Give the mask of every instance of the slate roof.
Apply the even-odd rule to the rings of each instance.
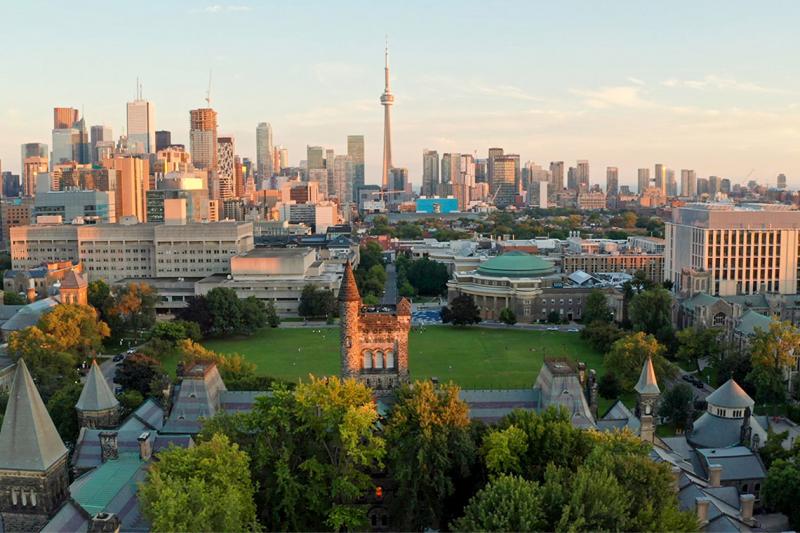
[[[693,445],[703,448],[720,448],[732,446],[739,444],[743,419],[739,418],[724,418],[705,412],[694,424],[691,434],[687,434],[687,438]]]
[[[748,309],[741,317],[735,328],[736,331],[744,335],[750,336],[755,335],[757,329],[760,329],[767,332],[773,320],[772,318]]]
[[[697,450],[701,457],[703,465],[706,470],[710,464],[718,464],[722,466],[721,481],[733,481],[755,479],[762,479],[766,477],[766,470],[763,464],[755,453],[751,450],[743,446],[735,446],[730,448],[718,449],[701,449]]]
[[[688,309],[693,309],[697,307],[704,307],[712,305],[721,299],[720,298],[701,292],[695,294],[691,297],[686,299],[682,301],[680,305]]]
[[[220,409],[229,412],[248,412],[252,410],[257,398],[261,396],[266,396],[272,393],[264,391],[229,391],[227,390],[220,393]]]
[[[459,397],[469,405],[469,418],[489,423],[494,423],[516,409],[532,410],[539,411],[542,407],[540,391],[532,388],[530,389],[488,390],[470,389],[462,389]]]
[[[43,472],[65,456],[67,451],[49,415],[24,361],[20,359],[17,363],[14,379],[10,389],[8,403],[0,432],[0,469],[21,470]]]
[[[707,402],[713,406],[729,408],[744,408],[748,407],[753,408],[754,402],[750,396],[740,387],[736,381],[731,378],[707,397]]]
[[[183,379],[178,387],[171,412],[162,430],[163,433],[180,434],[196,434],[200,432],[202,425],[202,419],[213,417],[220,407],[220,399],[223,391],[227,391],[215,364],[198,364],[185,372]]]
[[[5,332],[17,331],[36,324],[41,316],[59,303],[54,298],[46,298],[24,306],[20,310],[4,323],[0,327]]]
[[[119,403],[117,399],[112,392],[95,358],[92,363],[78,401],[75,407],[80,411],[101,411],[118,407]]]
[[[634,414],[627,408],[622,401],[617,400],[602,417],[595,423],[600,431],[607,431],[620,430],[627,428],[638,435],[641,424]]]
[[[69,270],[64,276],[61,282],[60,288],[77,289],[87,287],[88,283],[84,277],[72,270]]]
[[[635,391],[641,394],[660,394],[660,390],[658,386],[652,359],[649,355],[644,364],[638,381],[635,387]]]

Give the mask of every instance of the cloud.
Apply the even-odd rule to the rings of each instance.
[[[243,5],[227,5],[215,4],[200,8],[191,10],[190,12],[195,13],[204,13],[245,12],[251,11],[251,7]]]
[[[602,87],[596,90],[588,90],[570,89],[571,93],[584,98],[584,102],[587,106],[598,109],[603,109],[615,107],[632,108],[638,108],[653,107],[655,104],[644,99],[641,95],[642,90],[640,86],[613,86],[609,87]]]
[[[628,77],[625,79],[631,83],[642,86],[646,85],[646,82],[638,78],[634,77]]]
[[[662,85],[673,88],[686,88],[696,90],[732,90],[745,92],[766,93],[781,93],[786,91],[781,89],[763,86],[749,81],[739,81],[732,78],[727,78],[714,75],[708,75],[698,80],[684,80],[672,78],[662,81]]]
[[[523,89],[512,85],[490,85],[474,83],[470,86],[474,92],[485,95],[518,100],[535,101],[542,101],[542,98],[538,97],[527,92]]]

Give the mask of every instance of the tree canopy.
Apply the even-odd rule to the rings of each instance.
[[[638,380],[643,366],[648,356],[652,357],[653,362],[657,377],[661,383],[676,374],[676,368],[664,357],[665,349],[653,336],[640,331],[621,338],[615,342],[604,358],[606,369],[615,373],[619,379],[624,391],[631,391]]]
[[[595,289],[587,296],[586,306],[582,314],[582,322],[585,324],[590,324],[594,322],[610,322],[613,317],[608,305],[606,296],[602,291]]]
[[[332,316],[336,313],[336,300],[333,291],[319,288],[312,284],[305,285],[301,294],[298,312],[299,315],[306,318],[325,318]]]
[[[660,342],[666,346],[670,346],[673,341],[674,333],[672,322],[672,295],[666,289],[655,287],[636,294],[630,302],[629,318],[635,331],[640,331],[654,336]]]
[[[264,302],[252,296],[244,299],[239,298],[234,290],[226,287],[216,287],[204,295],[196,296],[188,300],[186,307],[178,311],[178,318],[197,323],[202,333],[206,335],[222,337],[236,335],[250,335],[267,325],[270,319],[267,307]]]
[[[473,299],[470,295],[463,294],[455,297],[450,301],[449,305],[442,308],[441,314],[443,323],[451,323],[458,326],[476,324],[481,322],[480,312]]]

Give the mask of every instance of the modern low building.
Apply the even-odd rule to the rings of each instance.
[[[416,212],[421,213],[449,213],[459,211],[458,199],[454,197],[421,197],[416,200]]]
[[[115,198],[115,191],[77,190],[62,190],[60,191],[45,191],[37,193],[34,200],[34,216],[60,216],[64,222],[69,223],[77,219],[87,223],[116,223]]]

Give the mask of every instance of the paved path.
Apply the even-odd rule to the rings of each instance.
[[[386,266],[386,271],[387,277],[384,289],[384,294],[380,305],[396,305],[398,301],[397,281],[397,277],[395,265],[391,263]]]

